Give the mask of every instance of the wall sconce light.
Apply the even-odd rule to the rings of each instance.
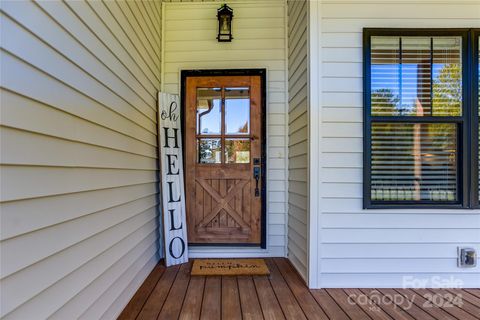
[[[225,4],[217,10],[218,26],[218,33],[217,38],[218,42],[229,42],[233,39],[232,32],[232,27],[233,9],[226,4]]]

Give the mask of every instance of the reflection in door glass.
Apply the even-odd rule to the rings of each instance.
[[[198,139],[198,144],[197,148],[198,154],[198,163],[212,164],[215,163],[221,163],[221,144],[220,139]]]
[[[250,95],[248,87],[242,87],[240,88],[225,88],[225,134],[250,134]]]
[[[250,139],[225,139],[225,163],[250,163]]]
[[[221,134],[221,88],[197,88],[197,134]]]

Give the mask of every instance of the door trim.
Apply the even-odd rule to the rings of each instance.
[[[266,236],[267,232],[266,205],[267,187],[266,172],[267,168],[266,159],[267,161],[266,152],[267,131],[266,128],[266,116],[267,112],[266,107],[266,97],[267,93],[266,88],[266,69],[204,69],[202,70],[181,70],[181,86],[180,90],[181,96],[181,108],[180,112],[182,121],[181,126],[183,145],[185,145],[186,134],[185,133],[185,123],[186,119],[185,114],[186,102],[185,104],[186,84],[187,78],[192,77],[232,76],[260,76],[262,93],[261,97],[262,117],[261,121],[262,127],[261,152],[261,178],[264,183],[261,184],[261,235],[260,248],[266,249]],[[209,247],[213,246],[230,247],[258,247],[258,244],[244,243],[227,244],[223,243],[209,243],[205,244],[189,244],[189,246],[196,246]],[[185,147],[183,150],[183,157],[185,160]]]

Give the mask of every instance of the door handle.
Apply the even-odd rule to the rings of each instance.
[[[260,196],[259,187],[260,171],[260,167],[254,167],[253,173],[255,180],[256,185],[255,188],[255,197],[259,197]]]

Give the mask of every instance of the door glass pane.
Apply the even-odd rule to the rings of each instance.
[[[221,88],[197,88],[197,134],[221,134]]]
[[[436,124],[428,123],[424,124],[418,123],[374,123],[372,127],[371,158],[371,196],[373,201],[457,201],[457,181],[458,177],[457,168],[457,129],[456,124],[440,123]]]
[[[225,163],[250,163],[250,139],[226,139],[225,144]]]
[[[376,36],[371,38],[371,101],[372,115],[377,116],[460,116],[462,112],[462,82],[461,37],[408,37]]]
[[[477,72],[478,78],[478,93],[477,91],[478,96],[479,118],[480,120],[480,36],[477,40],[478,48],[479,52],[478,53],[478,68]],[[479,187],[478,186],[479,192],[479,200],[480,198],[480,124],[477,124],[479,129],[478,141],[479,145],[478,147],[479,151],[478,157],[479,157],[478,169]]]
[[[221,139],[198,139],[198,144],[197,148],[198,154],[198,162],[208,164],[221,163]]]
[[[225,134],[250,134],[250,97],[249,88],[245,87],[240,88],[225,88]]]

